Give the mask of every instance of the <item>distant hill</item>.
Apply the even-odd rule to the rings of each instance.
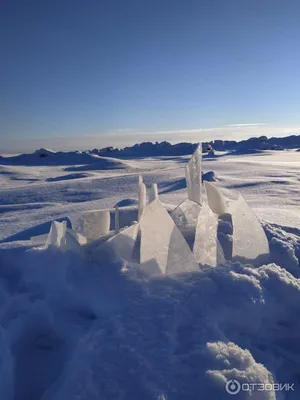
[[[58,152],[48,149],[39,149],[30,154],[24,154],[8,157],[0,157],[0,165],[11,165],[34,166],[68,166],[67,171],[77,171],[123,169],[127,169],[131,167],[128,162],[115,159],[111,157],[105,157],[89,152],[74,151],[72,152]]]
[[[21,154],[16,156],[6,157],[0,157],[0,164],[5,165],[25,165],[29,166],[56,165],[82,165],[82,168],[70,168],[70,170],[85,170],[120,169],[131,168],[131,166],[124,161],[120,161],[119,158],[166,156],[174,156],[189,155],[193,153],[198,143],[191,143],[185,142],[174,144],[164,141],[162,142],[145,142],[121,149],[109,147],[84,151],[58,152],[48,149],[39,149],[30,154]],[[293,135],[286,137],[267,138],[266,136],[255,137],[240,141],[222,140],[216,140],[208,142],[202,142],[203,152],[213,156],[215,151],[228,151],[240,153],[251,153],[266,150],[275,150],[296,149],[300,149],[300,136]]]
[[[109,157],[136,157],[159,156],[171,156],[188,155],[193,153],[197,145],[196,143],[189,143],[185,142],[174,144],[165,141],[163,142],[145,142],[121,149],[111,147],[107,147],[102,149],[96,149],[89,151],[92,154]],[[255,137],[240,141],[222,140],[216,140],[202,143],[204,153],[212,150],[221,151],[226,151],[249,152],[259,150],[273,150],[296,149],[300,147],[300,136],[293,136],[274,138],[268,138],[265,136]]]

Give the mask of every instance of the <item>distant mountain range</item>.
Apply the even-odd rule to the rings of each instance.
[[[185,142],[174,144],[164,141],[162,142],[145,142],[121,149],[109,147],[84,151],[56,152],[49,149],[40,149],[30,154],[22,154],[10,157],[0,157],[0,164],[25,165],[86,165],[95,164],[94,169],[125,168],[129,166],[120,164],[119,158],[143,157],[162,156],[174,156],[189,155],[193,153],[198,143],[189,143]],[[216,140],[202,143],[203,152],[213,156],[215,151],[229,151],[235,153],[253,153],[265,150],[273,150],[300,149],[300,136],[293,135],[286,137],[267,138],[266,136],[255,137],[240,141],[220,140]]]
[[[293,135],[286,137],[278,137],[268,138],[265,136],[255,137],[240,141],[222,140],[216,140],[202,143],[204,153],[205,152],[214,151],[225,151],[250,152],[262,150],[273,150],[296,149],[300,148],[300,136]],[[121,149],[111,147],[107,147],[102,149],[95,149],[90,151],[90,153],[108,157],[131,157],[160,156],[158,155],[173,156],[192,154],[198,143],[189,143],[185,142],[174,144],[165,141],[163,142],[145,142]]]

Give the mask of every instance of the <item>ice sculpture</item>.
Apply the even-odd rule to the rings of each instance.
[[[201,204],[201,198],[202,176],[201,166],[202,158],[202,144],[200,143],[197,147],[193,155],[185,167],[186,180],[187,184],[188,194],[188,198],[196,203]]]
[[[120,230],[119,214],[119,209],[117,205],[115,207],[115,233],[118,234]]]
[[[150,189],[149,192],[149,203],[153,201],[158,198],[158,188],[156,183],[155,183],[153,184],[152,184]]]
[[[103,245],[103,246],[111,248],[119,258],[123,259],[127,261],[132,261],[133,252],[136,240],[139,230],[139,224],[134,224],[122,230],[116,235],[107,240]],[[98,251],[102,249],[100,247]]]
[[[170,214],[173,220],[178,227],[187,226],[195,226],[197,223],[198,217],[201,210],[201,206],[199,204],[192,201],[188,199],[186,199],[175,208]]]
[[[218,220],[217,216],[213,213],[207,203],[204,203],[201,211],[199,215],[196,230],[193,252],[196,260],[199,264],[214,267],[225,262],[225,260],[222,249],[219,243],[217,238]]]
[[[218,188],[216,186],[209,182],[205,181],[205,186],[207,194],[207,198],[208,204],[211,209],[215,214],[220,215],[225,214],[227,211],[227,206],[224,198],[222,194]]]
[[[66,221],[61,222],[55,221],[54,220],[51,224],[50,230],[47,238],[45,246],[48,247],[52,246],[55,247],[60,248],[63,244],[63,240],[64,240],[67,228],[67,224]]]
[[[109,231],[110,227],[110,212],[107,210],[95,210],[93,211],[89,211],[82,214],[78,216],[74,216],[70,217],[72,224],[73,230],[87,238],[89,240],[95,240],[102,236],[107,235]]]
[[[182,234],[158,199],[157,199],[146,205],[140,221],[141,236],[140,259],[141,264],[146,264],[148,269],[157,270],[164,274],[173,274],[200,270],[189,247]]]
[[[139,221],[142,215],[144,207],[145,207],[146,203],[146,187],[143,181],[141,174],[139,177],[138,186],[138,194],[139,198],[138,211],[138,221]]]
[[[269,254],[269,244],[265,233],[261,225],[256,216],[244,199],[241,194],[238,199],[231,204],[230,210],[232,215],[233,229],[233,257],[249,260],[253,260],[263,256],[267,257]]]

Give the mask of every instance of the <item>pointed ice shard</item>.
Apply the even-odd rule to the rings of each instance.
[[[254,260],[260,257],[267,257],[269,254],[269,244],[265,233],[261,225],[256,216],[244,199],[241,194],[236,202],[232,202],[230,209],[232,215],[233,227],[233,257],[249,260]]]
[[[147,269],[156,270],[160,269],[161,273],[166,274],[173,274],[200,270],[188,245],[180,231],[158,199],[157,199],[146,205],[140,221],[141,235],[141,241],[140,258],[141,264],[147,265]]]
[[[201,198],[202,176],[201,166],[202,158],[202,144],[200,143],[197,147],[194,153],[185,168],[186,179],[188,192],[188,198],[193,201],[197,203],[201,204],[202,199]]]
[[[146,204],[146,187],[143,181],[141,174],[139,177],[138,186],[138,195],[139,199],[138,210],[138,221],[139,221],[142,215],[144,208]]]
[[[175,208],[170,214],[175,223],[178,227],[191,226],[195,226],[197,223],[198,217],[201,210],[201,206],[199,204],[192,201],[188,199],[186,199]]]
[[[205,188],[206,188],[208,204],[211,209],[215,214],[220,215],[225,214],[227,211],[227,206],[224,198],[222,194],[218,188],[213,184],[209,182],[205,181]]]
[[[65,236],[61,244],[61,249],[64,251],[73,252],[78,254],[82,254],[83,251],[81,246],[77,240],[76,241],[76,236],[70,233],[71,230],[68,229],[65,233]]]
[[[89,240],[95,240],[102,236],[107,235],[109,231],[110,227],[110,212],[107,210],[93,210],[95,211],[90,211],[74,216],[70,217],[72,224],[73,230],[87,238]]]
[[[52,246],[59,248],[60,248],[63,243],[63,242],[67,228],[67,224],[66,221],[61,222],[63,223],[57,221],[53,221],[51,225],[49,233],[46,242],[45,246],[47,247]]]
[[[203,203],[201,212],[200,212],[197,224],[193,251],[196,260],[199,264],[214,267],[225,262],[224,254],[220,245],[217,238],[218,221],[217,217],[211,210],[207,203]]]
[[[85,237],[80,234],[76,232],[72,229],[67,228],[67,232],[71,235],[72,235],[75,240],[81,245],[83,245],[87,244],[87,240],[86,237]]]
[[[118,257],[125,260],[129,262],[132,261],[133,252],[135,244],[139,230],[139,224],[134,224],[122,230],[116,235],[106,241],[103,245],[106,247],[110,247],[115,253]]]
[[[118,234],[120,230],[119,214],[119,209],[117,205],[115,207],[115,233]]]
[[[149,192],[149,203],[158,198],[158,188],[156,183],[152,184],[150,189]]]

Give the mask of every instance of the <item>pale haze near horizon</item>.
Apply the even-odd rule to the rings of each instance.
[[[94,148],[98,149],[111,146],[121,148],[148,141],[155,142],[167,141],[171,143],[190,142],[194,143],[203,141],[224,140],[234,140],[238,141],[254,137],[262,136],[273,137],[281,137],[296,134],[300,134],[300,127],[279,127],[269,126],[266,124],[261,123],[257,124],[235,124],[231,126],[216,128],[169,131],[145,132],[130,132],[126,130],[119,132],[114,132],[106,134],[90,136],[57,137],[49,138],[30,138],[25,141],[11,140],[10,144],[6,146],[0,146],[0,154],[29,153],[40,148],[46,148],[58,151],[89,150]]]

